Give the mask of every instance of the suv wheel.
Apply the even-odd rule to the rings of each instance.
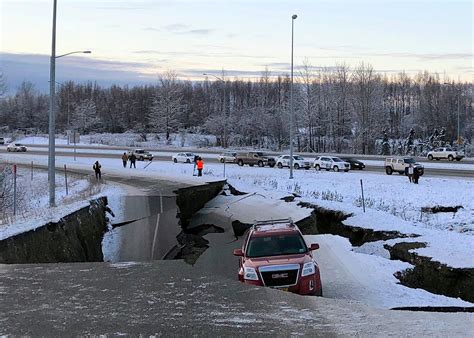
[[[139,161],[144,161],[144,157],[142,156],[140,156],[139,159]]]
[[[282,163],[280,162],[278,162],[277,167],[280,169],[284,168],[283,167]]]
[[[173,161],[175,163],[177,163],[178,162],[176,158],[174,158]]]
[[[186,163],[191,163],[190,159],[188,159],[187,158]]]
[[[386,167],[386,174],[388,175],[392,175],[393,171],[394,170],[390,167]]]
[[[454,159],[455,158],[451,155],[449,155],[448,158],[449,161],[453,161]]]
[[[429,153],[428,158],[431,162],[433,160],[433,156],[430,154]]]
[[[294,165],[294,169],[299,169],[300,168],[299,164],[295,163]]]
[[[321,169],[319,164],[316,164],[315,167],[316,170],[319,171]]]
[[[224,163],[225,159],[223,158],[221,158],[220,161],[222,163]]]
[[[263,167],[264,165],[263,161],[258,161],[258,165],[259,167]]]
[[[238,161],[238,165],[241,166],[243,166],[244,165],[243,160],[239,159]]]
[[[338,172],[339,171],[339,167],[338,166],[334,166],[333,168],[334,172]]]

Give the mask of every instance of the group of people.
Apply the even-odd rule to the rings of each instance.
[[[134,167],[135,169],[136,167],[136,162],[137,158],[135,154],[133,152],[130,156],[124,152],[122,156],[123,167],[126,168],[127,166],[127,162],[130,161],[130,168]],[[195,156],[194,161],[194,165],[198,172],[197,176],[202,176],[203,166],[204,168],[204,162],[200,156]],[[93,164],[93,168],[95,175],[96,179],[99,180],[101,179],[101,165],[98,160]]]
[[[418,184],[420,174],[417,168],[415,168],[411,163],[406,169],[406,173],[408,177],[410,183]]]
[[[132,165],[135,169],[136,167],[136,162],[137,158],[135,154],[133,152],[129,157],[125,151],[124,154],[122,156],[123,167],[126,168],[128,160],[130,160],[130,168],[132,168]]]

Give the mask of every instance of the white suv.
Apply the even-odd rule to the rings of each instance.
[[[311,167],[311,162],[298,155],[294,155],[293,158],[293,165],[295,169],[303,168],[306,169],[310,169]],[[290,159],[291,159],[290,155],[282,155],[276,159],[276,166],[281,169],[281,168],[290,166]]]
[[[179,153],[175,155],[172,156],[172,161],[175,163],[181,162],[184,163],[193,163],[196,155],[193,153],[187,152],[189,153]]]
[[[392,175],[393,172],[397,172],[402,175],[407,173],[408,168],[410,164],[416,169],[421,177],[424,172],[424,167],[420,164],[416,162],[413,158],[407,157],[390,157],[385,159],[385,170],[387,175]]]
[[[447,160],[452,161],[456,160],[459,161],[463,158],[465,157],[465,153],[462,151],[457,151],[449,147],[440,147],[428,152],[427,156],[429,160],[433,160],[434,159],[438,160],[443,159],[449,159]]]
[[[10,152],[25,152],[27,151],[27,147],[21,144],[17,143],[12,143],[7,146],[7,151]]]
[[[313,165],[316,170],[325,169],[328,171],[330,170],[334,170],[336,172],[343,170],[347,173],[350,169],[350,165],[349,163],[344,161],[337,157],[327,156],[318,156],[314,161]]]

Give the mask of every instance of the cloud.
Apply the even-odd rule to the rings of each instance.
[[[406,58],[416,58],[420,60],[420,61],[441,60],[468,59],[472,59],[474,56],[472,53],[421,53],[399,52],[391,52],[387,53],[365,53],[361,55],[368,56],[382,56]]]
[[[108,86],[113,84],[122,85],[135,85],[156,82],[155,76],[149,74],[150,69],[155,66],[149,63],[137,62],[126,62],[95,59],[91,57],[76,57],[73,56],[62,59],[56,65],[56,76],[57,82],[62,82],[70,80],[78,82],[96,82],[100,85]],[[9,95],[13,93],[23,81],[29,81],[33,83],[39,91],[45,93],[48,91],[49,73],[49,55],[27,54],[0,53],[0,68],[8,80]]]
[[[228,52],[213,52],[191,51],[171,51],[149,50],[138,50],[136,51],[132,51],[133,54],[163,55],[166,55],[175,57],[184,56],[202,57],[211,58],[234,58],[239,59],[237,58],[260,59],[275,59],[275,57],[266,55],[260,55],[240,54]]]
[[[172,24],[164,26],[161,28],[164,30],[174,34],[185,35],[207,35],[213,32],[214,31],[213,29],[205,28],[193,28],[188,25],[184,24],[178,24]],[[159,30],[161,29],[152,28],[150,29],[147,30]]]

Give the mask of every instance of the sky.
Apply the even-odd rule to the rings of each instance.
[[[390,74],[405,71],[411,75],[424,70],[439,74],[442,79],[473,81],[473,2],[468,0],[258,0],[58,0],[57,25],[57,55],[80,50],[91,50],[92,54],[79,54],[57,59],[57,81],[96,81],[102,85],[156,83],[160,72],[175,70],[182,79],[203,80],[203,73],[221,75],[223,68],[227,77],[253,78],[258,76],[267,68],[274,76],[289,73],[291,50],[291,15],[296,14],[294,37],[294,60],[297,67],[306,60],[315,67],[332,67],[339,63],[345,63],[353,67],[368,61],[378,72]],[[53,0],[0,0],[0,69],[6,79],[9,90],[14,91],[23,80],[31,81],[42,91],[48,89]]]

